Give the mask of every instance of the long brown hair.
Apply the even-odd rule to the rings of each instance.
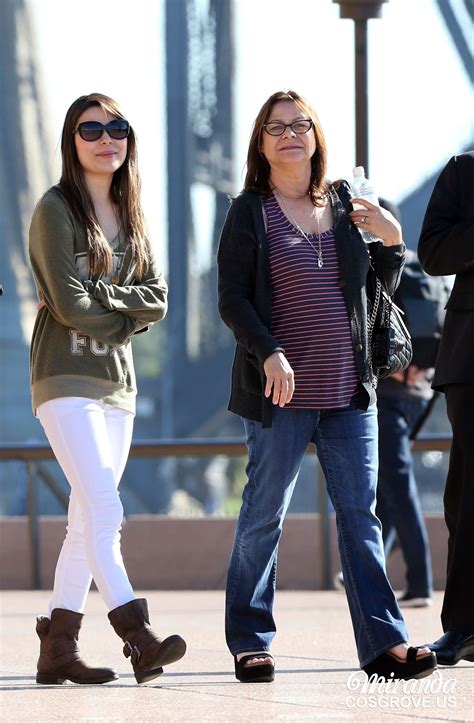
[[[94,93],[80,97],[73,102],[66,114],[61,137],[62,171],[59,186],[75,217],[85,227],[89,251],[89,266],[92,274],[110,274],[112,270],[112,254],[110,246],[99,224],[92,200],[85,182],[83,170],[78,158],[73,132],[77,127],[78,120],[84,111],[93,106],[99,106],[103,111],[121,119],[126,119],[117,102],[105,95],[98,93]],[[117,206],[121,228],[131,247],[132,255],[136,265],[135,276],[139,280],[146,271],[148,260],[145,225],[140,197],[141,181],[138,169],[136,138],[132,126],[127,141],[127,151],[124,163],[113,175],[110,193],[111,201]]]
[[[262,106],[255,120],[250,140],[247,158],[247,171],[244,186],[244,191],[251,191],[266,195],[271,192],[270,180],[270,165],[261,150],[263,127],[267,121],[276,103],[289,101],[294,102],[298,109],[313,121],[313,130],[316,142],[316,149],[311,159],[311,175],[308,190],[314,205],[320,205],[322,196],[328,187],[325,178],[327,166],[327,148],[323,132],[317,114],[307,100],[294,91],[279,91],[271,95]]]

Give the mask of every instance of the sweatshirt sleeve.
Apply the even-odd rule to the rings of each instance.
[[[89,293],[85,289],[76,270],[74,255],[74,230],[70,219],[65,210],[61,209],[55,202],[43,199],[36,208],[31,222],[29,238],[29,249],[31,264],[40,296],[47,306],[39,313],[50,313],[56,321],[104,343],[112,345],[121,345],[137,330],[139,325],[134,319],[119,312],[108,310]]]
[[[163,319],[167,311],[167,284],[149,247],[149,262],[147,270],[143,278],[138,284],[122,286],[98,280],[93,289],[93,297],[107,309],[111,311],[117,311],[124,315],[136,320],[141,326]]]

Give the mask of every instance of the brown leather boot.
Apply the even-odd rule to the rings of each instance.
[[[62,684],[67,680],[81,684],[99,684],[118,679],[116,672],[108,668],[90,668],[80,657],[78,646],[78,637],[83,615],[79,613],[56,607],[52,612],[51,619],[41,616],[37,618],[36,631],[40,639],[40,656],[38,660],[36,682],[42,684]]]
[[[108,614],[109,620],[115,631],[125,643],[123,650],[125,657],[130,657],[136,680],[141,683],[154,679],[163,673],[162,665],[168,665],[182,658],[186,651],[186,642],[178,635],[173,635],[161,641],[155,634],[150,627],[147,603],[146,599],[135,599],[113,610]]]

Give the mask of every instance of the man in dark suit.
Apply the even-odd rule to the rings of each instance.
[[[441,617],[444,635],[429,647],[436,652],[439,664],[454,665],[462,659],[474,662],[474,151],[453,157],[442,171],[436,183],[426,212],[419,243],[418,254],[423,267],[429,275],[456,275],[454,286],[449,300],[432,388],[445,392],[448,415],[452,427],[453,439],[444,498],[445,518],[449,533],[446,587]]]

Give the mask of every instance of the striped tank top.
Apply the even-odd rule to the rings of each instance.
[[[318,268],[315,250],[286,217],[273,194],[263,200],[268,222],[267,234],[269,246],[272,294],[272,312],[271,333],[282,347],[295,375],[295,391],[292,399],[285,407],[325,409],[347,407],[357,388],[359,380],[354,359],[349,319],[339,282],[340,276],[333,229],[326,230],[321,236],[323,267]],[[316,234],[308,235],[314,247],[318,249],[318,238]]]

